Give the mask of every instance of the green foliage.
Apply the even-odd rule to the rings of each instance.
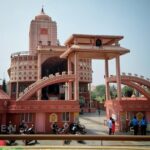
[[[84,107],[85,103],[85,98],[82,96],[80,96],[79,101],[80,107]]]
[[[104,102],[105,100],[105,85],[100,85],[96,86],[96,88],[92,91],[91,95],[92,99],[100,102]],[[123,96],[127,97],[131,97],[134,91],[131,87],[125,86],[122,88],[122,92]],[[113,86],[110,86],[110,93],[111,99],[115,99],[117,96],[117,89],[115,85],[111,85]]]
[[[98,85],[97,87],[96,85],[95,93],[96,91],[96,96],[100,96],[101,97],[105,95],[105,85]]]
[[[93,90],[91,93],[91,97],[92,99],[96,99],[96,94]]]
[[[6,83],[5,79],[3,79],[2,88],[4,92],[7,92]]]
[[[133,93],[134,90],[130,87],[126,86],[125,85],[122,89],[122,93],[124,97],[131,97]]]
[[[115,86],[113,85],[111,86],[110,87],[110,95],[112,99],[115,99],[117,96],[117,90]]]
[[[93,99],[102,103],[103,101],[104,103],[105,97],[105,85],[100,85],[96,86],[95,90],[92,91],[91,95],[92,99]]]
[[[103,103],[105,100],[105,85],[100,85],[96,86],[95,90],[92,91],[91,95],[92,99],[93,99],[100,102],[101,103]],[[114,86],[110,86],[110,95],[112,99],[117,97],[117,90],[115,86],[113,85]]]

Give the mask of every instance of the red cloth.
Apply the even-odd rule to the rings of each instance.
[[[6,145],[6,141],[4,140],[0,140],[0,146],[5,146]]]
[[[114,135],[115,131],[115,123],[112,123],[112,132]]]

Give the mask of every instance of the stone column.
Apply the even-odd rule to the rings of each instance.
[[[74,87],[74,98],[75,100],[79,100],[79,80],[78,67],[78,53],[75,53],[74,56],[74,72],[75,76]]]
[[[70,80],[68,83],[68,100],[72,100],[72,82]],[[71,70],[72,72],[71,67],[71,57],[68,57],[68,74]]]
[[[110,89],[108,80],[109,74],[109,68],[108,59],[105,59],[105,84],[106,88],[104,89],[106,89],[105,94],[106,92],[106,100],[109,100],[110,98]]]
[[[68,100],[68,83],[66,82],[64,86],[65,90],[65,100]]]
[[[120,58],[118,55],[116,58],[116,73],[117,87],[117,94],[118,100],[121,100],[121,83],[120,70]]]
[[[38,72],[37,76],[37,79],[40,80],[41,78],[41,53],[38,53],[38,63],[37,61],[38,65],[37,63],[38,70],[37,74]],[[38,100],[41,100],[41,90],[42,89],[38,90],[37,94]]]
[[[18,55],[17,62],[17,68],[16,81],[16,99],[18,99],[19,93],[19,60],[20,62],[19,57],[21,55]]]
[[[90,99],[89,104],[89,110],[90,112],[92,107],[92,103],[91,99],[92,101],[91,96],[91,83],[89,83],[89,99],[90,97],[89,101]]]

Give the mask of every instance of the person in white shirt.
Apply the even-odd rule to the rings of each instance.
[[[111,116],[107,123],[108,125],[109,131],[109,135],[113,134],[112,133],[112,118]]]

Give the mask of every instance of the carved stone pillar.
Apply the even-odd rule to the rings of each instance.
[[[37,79],[40,80],[41,78],[41,55],[42,54],[38,53],[38,62],[37,66],[38,68],[38,72]],[[42,89],[38,90],[37,94],[38,100],[41,100],[41,90]]]
[[[72,100],[72,82],[68,82],[68,100]],[[68,57],[68,74],[71,70],[72,72],[71,67],[71,59],[72,58]]]
[[[74,71],[75,75],[74,88],[74,98],[75,100],[79,100],[79,76],[78,71],[79,73],[78,66],[78,59],[79,61],[78,57],[78,53],[75,53],[74,56]]]
[[[105,78],[106,92],[106,100],[109,100],[110,98],[110,91],[109,82],[107,80],[109,76],[109,68],[108,59],[105,59]]]
[[[120,70],[120,58],[118,55],[116,58],[116,71],[117,85],[117,92],[118,100],[121,100],[121,83]]]

